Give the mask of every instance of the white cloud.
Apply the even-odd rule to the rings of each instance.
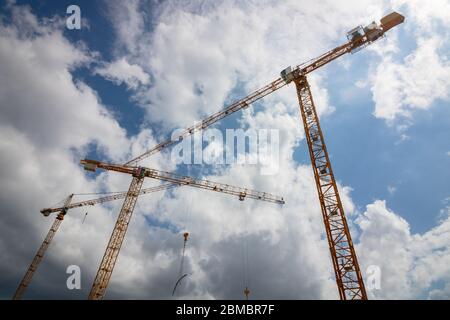
[[[335,298],[336,294],[326,242],[323,237],[323,227],[312,175],[309,166],[292,167],[289,161],[283,161],[277,178],[259,176],[257,166],[233,166],[221,177],[214,176],[206,177],[208,179],[266,190],[283,195],[287,201],[283,208],[262,202],[247,200],[242,202],[224,195],[206,194],[202,191],[187,189],[177,189],[175,198],[162,201],[163,209],[158,214],[187,228],[191,235],[188,254],[189,267],[188,271],[193,277],[187,281],[195,284],[195,288],[181,290],[180,295],[184,298],[196,298],[204,296],[211,296],[217,298],[239,298],[242,293],[242,253],[244,242],[249,241],[249,260],[252,277],[252,298]],[[244,215],[247,215],[247,228],[244,227]],[[186,206],[190,218],[186,219]],[[322,284],[315,287],[316,280]],[[271,277],[266,274],[277,275]],[[343,198],[347,198],[344,192]]]
[[[358,80],[356,83],[355,81],[355,86],[360,89],[362,89],[366,88],[368,84],[367,81],[368,80],[362,79]]]
[[[418,29],[415,31],[420,34],[427,33],[433,34],[440,28],[442,32],[442,27],[448,25],[450,22],[450,3],[446,0],[435,0],[424,6],[422,1],[418,0],[392,0],[393,6],[408,10],[405,13],[410,21],[415,21],[411,25]]]
[[[145,85],[149,83],[149,75],[142,70],[138,65],[134,64],[130,64],[124,57],[120,59],[95,69],[94,72],[119,85],[124,83],[131,89],[137,89],[141,85]]]
[[[144,23],[145,23],[142,9],[140,6],[141,1],[137,0],[124,1],[108,1],[107,10],[110,11],[110,15],[112,19],[112,23],[117,35],[119,45],[129,51],[134,52],[139,49],[139,37],[142,33],[145,27]]]
[[[411,232],[408,222],[387,208],[385,201],[376,201],[372,204],[368,205],[366,210],[356,221],[361,230],[360,242],[357,246],[360,260],[364,270],[370,265],[378,265],[381,269],[381,290],[370,290],[370,298],[395,299],[411,299],[423,297],[438,298],[438,294],[444,297],[444,292],[433,291],[433,285],[441,281],[447,284],[450,279],[449,275],[450,251],[450,220],[449,215],[436,227],[422,234],[415,234]]]
[[[403,27],[412,38],[413,44],[415,41],[416,49],[402,60],[398,59],[399,49],[399,43],[408,43],[410,38],[400,42],[399,33],[395,32],[389,35],[389,45],[379,44],[372,47],[383,58],[372,65],[374,71],[371,77],[371,87],[375,104],[374,115],[378,118],[386,120],[388,124],[398,126],[400,133],[406,130],[414,121],[415,112],[422,110],[428,110],[438,101],[449,101],[450,81],[448,75],[450,71],[450,64],[445,50],[450,44],[448,40],[449,31],[447,27],[450,21],[449,7],[450,3],[445,0],[432,1],[424,7],[422,2],[417,0],[410,1],[400,0],[392,0],[392,7],[403,13],[407,17]]]
[[[435,300],[450,300],[450,283],[449,285],[448,283],[444,285],[444,288],[440,289],[435,289],[430,292],[429,297],[430,299]]]
[[[416,110],[428,110],[437,99],[449,100],[450,82],[450,63],[442,56],[438,54],[443,42],[436,38],[420,39],[418,43],[418,47],[415,52],[405,58],[404,63],[400,63],[394,62],[390,56],[386,56],[378,66],[372,80],[373,84],[372,90],[375,102],[374,116],[384,119],[392,123],[396,120],[400,119],[412,121],[412,112]]]
[[[81,148],[95,142],[109,155],[115,157],[120,156],[127,147],[125,133],[99,101],[94,91],[84,83],[74,81],[70,71],[76,66],[88,63],[91,59],[88,52],[76,48],[65,39],[59,31],[52,32],[44,30],[36,36],[27,36],[20,32],[21,24],[17,23],[17,28],[1,26],[0,47],[0,58],[2,62],[0,66],[0,102],[2,113],[0,120],[0,126],[14,127],[27,136],[37,147],[46,148]]]
[[[388,186],[387,189],[390,195],[393,195],[397,190],[397,188],[393,186]]]

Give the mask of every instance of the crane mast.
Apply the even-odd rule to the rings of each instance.
[[[296,89],[313,171],[327,237],[332,262],[339,294],[341,300],[367,300],[367,296],[362,275],[358,262],[334,175],[311,91],[306,75],[311,72],[347,53],[357,51],[382,37],[386,31],[404,22],[404,16],[394,12],[383,18],[379,25],[374,22],[364,28],[360,26],[353,29],[347,35],[349,42],[323,55],[304,66],[298,66],[292,71],[290,66],[281,72],[281,76],[287,83],[294,82]]]
[[[92,286],[88,299],[93,300],[98,300],[103,298],[109,282],[122,244],[135,206],[137,201],[138,196],[143,184],[145,176],[143,175],[134,174],[127,195],[125,199],[106,249]]]
[[[13,297],[13,300],[21,300],[35,272],[42,260],[55,234],[59,228],[62,222],[67,211],[67,207],[70,203],[73,197],[73,193],[64,201],[64,206],[57,216],[39,249],[38,250],[25,274],[18,287]]]
[[[331,165],[324,138],[320,125],[319,120],[309,85],[305,76],[294,80],[297,91],[301,114],[305,131],[318,194],[325,228],[333,265],[340,298],[342,300],[367,299],[366,291],[351,237]]]

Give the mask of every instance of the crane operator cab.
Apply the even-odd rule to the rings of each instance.
[[[350,42],[354,45],[354,49],[350,52],[354,53],[360,50],[366,46],[384,36],[385,32],[398,25],[404,22],[405,18],[397,12],[393,12],[388,15],[382,18],[379,25],[375,21],[364,27],[358,26],[347,33],[347,37]]]
[[[375,22],[373,22],[366,27],[358,26],[347,33],[347,39],[353,44],[353,48],[350,53],[355,53],[359,51],[371,43],[382,37],[384,34],[383,29]]]
[[[291,66],[290,66],[285,69],[281,71],[280,75],[283,80],[288,84],[294,79],[294,76],[293,71]]]

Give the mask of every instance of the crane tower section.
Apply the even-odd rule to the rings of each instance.
[[[130,220],[145,178],[145,170],[142,168],[138,168],[133,175],[132,181],[117,220],[99,268],[89,295],[89,300],[99,300],[103,299],[105,293],[108,285],[120,250],[127,231]]]
[[[319,121],[309,85],[306,76],[293,80],[296,86],[300,109],[306,136],[317,189],[324,223],[339,293],[341,300],[367,299],[366,293],[362,277],[346,219],[331,165],[324,138]]]
[[[71,194],[65,201],[63,206],[57,216],[39,249],[38,250],[25,274],[18,287],[13,297],[13,300],[21,300],[32,279],[33,276],[39,265],[43,259],[46,252],[61,224],[72,200],[73,194]]]

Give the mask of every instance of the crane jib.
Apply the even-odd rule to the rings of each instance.
[[[242,200],[246,198],[281,204],[285,203],[283,197],[273,195],[269,193],[254,190],[206,180],[193,178],[193,177],[179,175],[169,172],[143,167],[134,167],[122,165],[109,164],[95,160],[85,159],[80,162],[85,166],[88,165],[91,170],[93,165],[95,170],[98,168],[111,171],[126,173],[138,178],[145,177],[151,178],[179,185],[188,185],[194,187],[237,196]]]

